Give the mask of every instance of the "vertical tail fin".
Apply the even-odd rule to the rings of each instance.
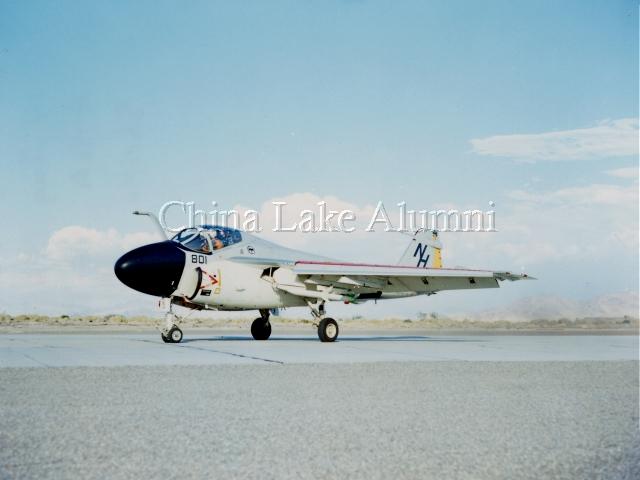
[[[412,239],[398,263],[401,266],[408,266],[420,268],[442,268],[442,260],[441,253],[442,245],[438,238],[438,231],[428,231],[420,228],[413,236]]]

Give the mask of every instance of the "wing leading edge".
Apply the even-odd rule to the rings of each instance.
[[[498,281],[514,281],[534,278],[523,274],[515,274],[505,271],[497,271],[451,268],[417,268],[409,266],[315,261],[297,261],[293,266],[281,267],[279,274],[274,275],[274,286],[291,294],[307,298],[323,298],[327,300],[359,300],[382,298],[396,298],[424,294],[431,294],[445,290],[492,288],[499,287]]]
[[[400,277],[439,277],[444,278],[448,277],[455,278],[463,277],[486,278],[495,278],[499,280],[508,280],[513,281],[525,279],[535,279],[525,274],[516,274],[506,271],[497,271],[455,268],[419,268],[407,266],[353,263],[306,261],[297,261],[292,270],[298,275],[342,275]]]

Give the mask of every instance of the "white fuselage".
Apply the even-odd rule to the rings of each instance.
[[[301,260],[326,260],[326,258],[286,248],[246,234],[243,242],[209,254],[188,252],[184,270],[174,296],[186,298],[191,303],[215,310],[244,310],[302,306],[306,305],[304,299],[275,288],[273,275],[268,269],[282,268],[286,271],[286,265]]]

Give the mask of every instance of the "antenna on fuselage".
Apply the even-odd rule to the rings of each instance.
[[[163,229],[161,224],[157,216],[151,212],[137,211],[138,210],[131,212],[135,215],[144,216],[149,216],[157,228],[161,235],[163,240],[165,240],[169,239],[167,232]]]

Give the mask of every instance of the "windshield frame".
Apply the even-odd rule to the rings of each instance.
[[[177,243],[181,246],[190,251],[209,255],[213,252],[211,239],[210,235],[205,234],[205,230],[197,227],[193,227],[184,229],[177,233],[171,240]],[[201,246],[195,249],[196,241],[199,241]],[[206,250],[204,247],[206,244]]]
[[[208,255],[231,246],[241,243],[244,239],[240,230],[229,227],[212,225],[184,228],[170,239],[188,250]],[[198,248],[194,248],[194,243],[199,237],[202,247]],[[205,249],[202,240],[206,241],[207,248]]]

